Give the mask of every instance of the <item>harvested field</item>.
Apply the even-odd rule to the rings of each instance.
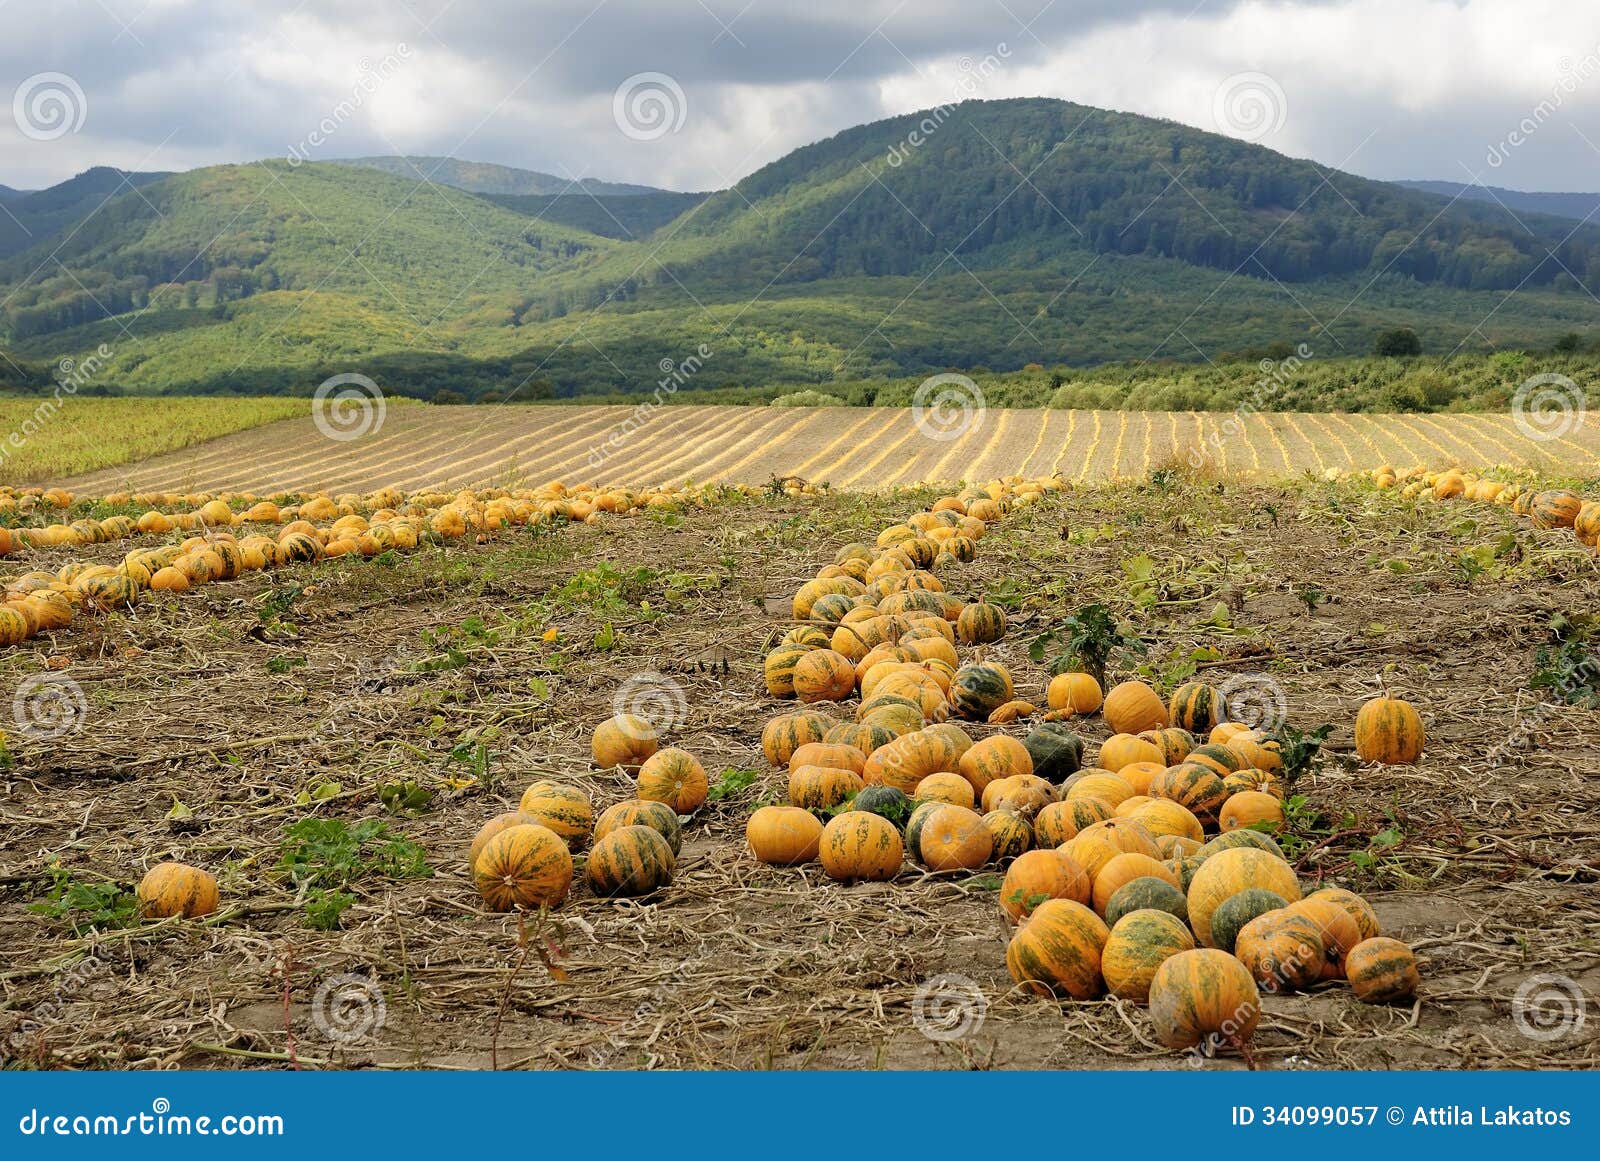
[[[37,1067],[1232,1068],[1240,1060],[1177,1055],[1155,1044],[1143,1010],[1115,999],[1066,1004],[1022,995],[1006,972],[997,873],[933,876],[908,865],[892,883],[840,886],[812,867],[772,869],[749,858],[742,831],[754,806],[784,799],[784,776],[762,760],[759,731],[785,705],[762,692],[761,655],[789,623],[788,597],[834,550],[926,505],[929,493],[752,499],[651,517],[533,530],[381,563],[344,558],[291,566],[142,605],[0,655],[9,688],[47,666],[80,684],[90,710],[84,730],[44,744],[12,736],[0,870],[4,1051]],[[1043,703],[1044,669],[1028,657],[1029,638],[1096,600],[1136,627],[1146,651],[1112,662],[1166,689],[1191,674],[1275,682],[1296,726],[1334,726],[1284,843],[1306,882],[1347,885],[1372,901],[1387,932],[1411,943],[1423,961],[1421,999],[1395,1008],[1357,1004],[1343,983],[1267,1000],[1254,1058],[1267,1068],[1504,1068],[1600,1066],[1596,1022],[1544,1040],[1513,1012],[1519,988],[1544,973],[1599,994],[1600,715],[1529,689],[1553,617],[1591,610],[1600,567],[1567,530],[1538,531],[1502,507],[1422,504],[1354,483],[1238,484],[1179,478],[1057,493],[997,524],[949,587],[1008,605],[1012,630],[985,652],[1017,675],[1019,695]],[[633,794],[626,776],[592,772],[588,736],[632,678],[655,670],[673,717],[667,738],[699,755],[721,792],[687,825],[675,883],[643,902],[603,902],[583,887],[544,923],[486,913],[465,871],[470,836],[539,777],[584,786],[600,807]],[[305,821],[376,822],[419,848],[429,874],[398,855],[352,871],[336,928],[313,927],[325,900],[292,885],[280,866]],[[129,924],[122,892],[160,858],[186,859],[219,875],[224,905],[210,919]],[[1417,766],[1363,766],[1352,754],[1352,716],[1382,686],[1422,707],[1430,744]],[[918,1030],[918,988],[950,974],[967,980],[965,1035],[941,1040]],[[329,991],[367,997],[343,1037],[328,1033]],[[190,483],[255,470],[241,447]],[[1076,724],[1092,745],[1109,730],[1094,716]]]
[[[1369,470],[1384,463],[1477,466],[1508,464],[1561,473],[1592,471],[1600,458],[1600,424],[1581,425],[1557,439],[1534,440],[1521,433],[1511,415],[1405,415],[991,410],[956,439],[933,440],[906,409],[679,407],[660,408],[634,430],[635,408],[620,406],[391,407],[373,432],[346,442],[327,438],[309,417],[262,426],[182,451],[69,479],[64,485],[81,493],[234,489],[267,493],[287,489],[369,490],[381,482],[405,488],[536,485],[549,479],[592,480],[637,487],[685,480],[760,484],[775,476],[796,476],[850,490],[1008,475],[1040,476],[1056,473],[1078,483],[1142,477],[1163,466],[1198,466],[1221,476],[1277,477],[1307,472]]]

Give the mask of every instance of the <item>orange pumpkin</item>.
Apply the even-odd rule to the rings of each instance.
[[[1326,948],[1316,924],[1304,915],[1298,915],[1287,909],[1270,910],[1252,919],[1239,930],[1233,953],[1250,972],[1260,989],[1270,994],[1304,989],[1322,979],[1326,964]]]
[[[685,750],[671,747],[654,754],[645,761],[638,772],[637,795],[642,800],[664,802],[681,815],[690,814],[706,802],[709,790],[708,778],[700,762]]]
[[[592,754],[596,765],[602,768],[621,767],[630,771],[637,771],[644,761],[656,752],[658,746],[656,728],[648,721],[634,714],[623,713],[616,715],[602,723],[595,729],[592,739]]]
[[[469,847],[467,862],[469,872],[475,868],[477,859],[483,848],[494,836],[516,825],[538,824],[538,820],[516,811],[499,814],[484,824],[477,833]]]
[[[1420,980],[1416,958],[1409,946],[1394,938],[1374,937],[1363,940],[1347,953],[1345,961],[1346,976],[1357,999],[1365,1003],[1376,1004],[1408,1001],[1414,996]]]
[[[1112,994],[1138,1004],[1146,1004],[1154,974],[1165,960],[1181,952],[1194,949],[1193,937],[1181,919],[1164,911],[1146,908],[1133,911],[1122,917],[1112,926],[1102,953],[1101,967],[1107,990]]]
[[[1111,858],[1094,877],[1092,896],[1094,910],[1103,917],[1111,897],[1119,888],[1138,878],[1153,877],[1169,882],[1175,888],[1181,887],[1178,877],[1157,858],[1140,852],[1125,852]]]
[[[935,872],[965,870],[974,870],[983,866],[992,855],[993,840],[980,815],[969,809],[954,805],[942,805],[927,816],[920,830],[916,853],[927,868]]]
[[[1142,681],[1131,680],[1120,683],[1106,694],[1101,712],[1113,732],[1133,734],[1168,726],[1169,718],[1167,708],[1152,688]]]
[[[1060,711],[1070,715],[1094,713],[1101,708],[1104,698],[1100,684],[1090,673],[1068,672],[1055,675],[1047,685],[1046,696],[1048,707],[1054,711]]]
[[[1114,773],[1099,772],[1082,774],[1074,778],[1067,784],[1065,798],[1069,800],[1075,798],[1097,798],[1115,807],[1135,796],[1134,788],[1126,781]]]
[[[971,784],[962,775],[946,772],[937,772],[926,777],[919,783],[912,797],[916,803],[931,802],[952,805],[970,810],[976,803],[976,797]]]
[[[859,775],[848,769],[809,765],[798,766],[790,774],[788,784],[789,801],[793,806],[813,810],[826,810],[842,803],[861,790],[865,784]]]
[[[1195,873],[1187,892],[1190,921],[1199,943],[1204,947],[1214,946],[1210,930],[1210,917],[1225,899],[1245,889],[1260,888],[1273,892],[1291,902],[1300,899],[1301,893],[1294,871],[1284,860],[1263,850],[1245,846],[1219,851],[1206,859]]]
[[[1016,931],[1007,947],[1006,960],[1011,977],[1026,990],[1045,995],[1065,994],[1076,999],[1093,999],[1102,992],[1101,956],[1110,932],[1101,918],[1082,904],[1067,899],[1053,898],[1039,904]]]
[[[1014,923],[1030,914],[1038,905],[1049,899],[1066,899],[1082,904],[1087,904],[1091,897],[1091,881],[1085,870],[1065,853],[1052,849],[1035,849],[1020,855],[1009,867],[1001,884],[1000,905],[1003,913]]]
[[[1099,767],[1118,773],[1124,766],[1136,763],[1160,764],[1163,753],[1162,748],[1151,741],[1133,734],[1120,733],[1112,736],[1102,743],[1097,760]]]
[[[854,691],[856,683],[855,669],[849,658],[831,649],[823,650],[810,650],[795,663],[793,678],[794,691],[800,701],[810,703],[821,701],[841,701]]]
[[[762,749],[769,763],[776,766],[788,763],[794,751],[804,744],[822,741],[832,723],[816,710],[779,715],[768,722],[762,733]]]
[[[653,828],[638,825],[620,827],[595,843],[586,861],[585,877],[595,895],[606,897],[643,897],[669,885],[675,870],[675,857],[665,837]]]
[[[1115,773],[1131,786],[1137,795],[1147,795],[1151,784],[1167,767],[1159,761],[1135,761],[1120,768]]]
[[[1113,808],[1102,800],[1090,798],[1077,798],[1044,804],[1033,818],[1035,841],[1040,846],[1057,847],[1073,838],[1084,828],[1113,817]]]
[[[1134,811],[1132,816],[1144,825],[1158,840],[1165,836],[1179,836],[1198,845],[1204,841],[1204,828],[1198,816],[1180,804],[1166,799],[1152,799]]]
[[[791,771],[803,765],[813,765],[847,769],[859,775],[864,771],[867,754],[852,746],[825,742],[813,742],[801,745],[791,753],[788,764]]]
[[[807,863],[817,858],[823,831],[823,824],[809,811],[791,806],[764,806],[753,812],[746,825],[746,839],[751,851],[759,861],[773,865],[789,866]]]
[[[825,873],[831,878],[842,881],[888,881],[900,871],[904,854],[903,840],[898,829],[887,819],[866,811],[849,811],[836,816],[825,826],[820,840],[819,855]]]
[[[1245,827],[1261,830],[1277,830],[1283,825],[1285,818],[1283,806],[1279,799],[1270,794],[1255,790],[1243,790],[1231,795],[1223,805],[1218,814],[1219,828],[1225,832]]]
[[[1356,923],[1362,941],[1381,935],[1381,927],[1374,911],[1368,902],[1360,896],[1346,889],[1334,887],[1320,889],[1306,898],[1323,900],[1334,903],[1343,908]]]
[[[1166,958],[1157,969],[1149,986],[1149,1009],[1157,1040],[1171,1049],[1192,1048],[1209,1039],[1214,1043],[1242,1044],[1251,1038],[1260,1020],[1260,994],[1250,973],[1234,956],[1217,949],[1203,948],[1179,952]]]
[[[1414,706],[1404,700],[1382,697],[1368,701],[1358,712],[1355,724],[1355,739],[1358,756],[1364,761],[1388,764],[1410,764],[1415,762],[1423,751],[1425,740],[1422,719]]]
[[[167,861],[152,866],[137,885],[136,894],[141,914],[151,918],[166,918],[180,916],[187,918],[201,917],[213,913],[219,905],[219,893],[216,878],[205,870],[181,862]]]
[[[1011,776],[1033,773],[1033,760],[1025,745],[1017,739],[1001,733],[973,744],[958,760],[958,770],[979,796],[991,782]]]
[[[492,837],[481,851],[474,867],[474,879],[481,896],[490,910],[503,912],[518,908],[553,907],[559,905],[570,889],[573,873],[572,859],[566,841],[543,825],[528,824],[513,826]]]
[[[1345,956],[1363,937],[1359,926],[1352,914],[1337,902],[1326,898],[1291,901],[1287,911],[1307,918],[1319,932],[1324,943],[1329,978],[1336,978],[1341,972]]]

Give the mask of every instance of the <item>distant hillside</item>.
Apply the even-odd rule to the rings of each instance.
[[[1492,186],[1471,185],[1445,181],[1400,181],[1393,184],[1425,192],[1449,199],[1455,198],[1483,202],[1509,209],[1517,214],[1542,214],[1600,224],[1600,193],[1552,193],[1516,191]]]
[[[663,192],[647,186],[613,183],[587,178],[577,181],[543,173],[487,163],[464,161],[448,158],[419,156],[342,159],[333,163],[376,169],[417,182],[422,179],[475,193],[502,195],[534,195],[589,194],[619,196],[637,196]]]
[[[373,166],[275,161],[182,173],[116,196],[99,212],[0,262],[0,337],[15,360],[42,367],[106,343],[115,349],[101,378],[134,390],[307,392],[328,375],[359,370],[396,393],[463,396],[640,392],[695,354],[694,390],[897,379],[953,368],[998,372],[1127,361],[1135,379],[1152,363],[1213,361],[1303,345],[1315,361],[1369,352],[1379,331],[1409,325],[1430,355],[1552,345],[1561,335],[1600,336],[1600,309],[1579,284],[1600,280],[1600,228],[1536,213],[1513,222],[1498,206],[1378,183],[1175,123],[1048,100],[980,101],[857,127],[796,151],[708,198],[662,192],[480,196]],[[452,177],[481,185],[512,180],[449,167]]]
[[[534,218],[556,222],[607,237],[619,239],[637,239],[670,222],[711,196],[705,193],[680,193],[657,191],[638,195],[506,195],[484,194],[486,199],[513,211]]]
[[[17,253],[58,231],[69,229],[91,212],[121,194],[160,180],[169,175],[159,172],[127,172],[108,167],[94,167],[66,181],[40,191],[5,190],[6,214],[0,214],[0,258]]]
[[[5,185],[0,185],[0,202],[8,202],[28,196],[31,191],[27,191],[17,190]]]

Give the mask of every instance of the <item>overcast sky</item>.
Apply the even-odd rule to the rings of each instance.
[[[313,159],[402,152],[496,162],[555,173],[694,189],[721,188],[796,147],[864,121],[971,97],[1046,96],[1175,119],[1377,178],[1423,177],[1549,190],[1600,190],[1600,3],[1588,0],[796,0],[85,0],[0,0],[0,131],[0,184],[36,189],[98,163],[143,169],[178,169],[298,153]]]

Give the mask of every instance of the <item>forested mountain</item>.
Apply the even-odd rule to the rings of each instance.
[[[1526,214],[1541,214],[1593,223],[1600,222],[1600,193],[1553,193],[1517,191],[1493,186],[1471,185],[1446,181],[1401,181],[1393,184],[1433,194],[1445,198],[1486,202],[1520,216]]]
[[[695,387],[828,382],[956,368],[1218,359],[1231,352],[1305,343],[1319,358],[1367,352],[1381,329],[1412,326],[1429,353],[1551,343],[1600,321],[1591,287],[1600,275],[1600,228],[1539,214],[1510,218],[1500,207],[1368,180],[1174,123],[1047,100],[976,102],[860,126],[792,153],[709,198],[600,183],[558,197],[532,172],[428,158],[213,167],[148,182],[0,262],[0,337],[13,361],[43,364],[109,343],[105,380],[132,390],[307,391],[327,375],[359,369],[400,393],[611,392],[653,388],[664,365],[706,348]]]
[[[415,181],[424,180],[480,194],[529,196],[538,195],[588,194],[615,196],[638,196],[664,192],[648,186],[606,182],[592,178],[574,179],[500,165],[429,156],[394,156],[342,160],[334,163],[375,169]]]
[[[94,167],[66,181],[40,191],[6,191],[3,197],[7,212],[0,214],[0,257],[12,255],[35,245],[56,233],[67,230],[113,198],[169,176],[159,172],[127,172],[108,167]]]

